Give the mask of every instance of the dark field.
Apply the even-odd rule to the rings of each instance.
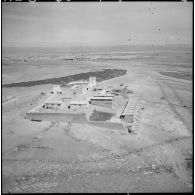
[[[92,121],[106,121],[111,119],[113,115],[114,114],[104,112],[100,112],[95,110],[94,111],[90,117],[89,120]]]
[[[160,72],[160,74],[171,77],[181,79],[188,80],[192,80],[192,73],[184,72]]]
[[[127,70],[119,69],[102,69],[101,71],[95,72],[90,72],[77,74],[64,77],[55,78],[47,79],[32,81],[23,82],[13,83],[2,85],[2,87],[30,87],[38,85],[49,84],[61,84],[62,86],[66,86],[66,84],[72,81],[87,79],[91,76],[97,77],[96,78],[98,82],[105,80],[106,80],[124,75],[125,75]]]

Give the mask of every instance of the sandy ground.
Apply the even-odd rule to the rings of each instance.
[[[16,100],[3,105],[2,114],[3,127],[2,132],[2,174],[3,192],[12,192],[16,193],[25,192],[192,192],[192,186],[192,82],[185,80],[168,77],[157,73],[160,71],[168,71],[171,69],[166,66],[149,66],[143,63],[137,63],[129,61],[108,61],[107,66],[117,68],[119,63],[121,68],[128,69],[127,75],[98,83],[101,86],[118,86],[122,83],[135,93],[142,95],[142,108],[139,113],[135,124],[136,130],[130,135],[126,131],[102,128],[88,125],[89,124],[73,124],[68,132],[66,123],[36,122],[32,122],[24,119],[25,112],[34,107],[39,102],[43,101],[46,96],[40,96],[40,92],[45,92],[49,89],[50,85],[21,88],[3,88],[3,96],[16,96]],[[99,62],[98,65],[105,65]],[[66,74],[70,73],[66,70]]]

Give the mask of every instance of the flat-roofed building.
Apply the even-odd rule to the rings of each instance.
[[[69,96],[65,97],[63,97],[62,96],[61,101],[65,102],[71,100],[71,97]]]
[[[89,84],[89,81],[79,80],[81,81],[73,81],[68,84],[74,86],[75,85],[83,87]]]
[[[90,98],[90,104],[98,106],[112,108],[113,102],[113,97],[109,96],[94,96]]]
[[[114,98],[114,95],[112,94],[107,93],[105,94],[100,95],[98,94],[97,94],[92,97],[110,97]]]
[[[102,91],[102,88],[97,88],[97,87],[92,90],[94,91]]]
[[[43,106],[43,108],[48,109],[56,109],[61,107],[63,102],[61,101],[46,101]]]
[[[54,85],[51,91],[52,94],[62,94],[62,90],[60,86],[58,85],[55,86]]]
[[[70,101],[70,106],[69,104],[70,109],[76,109],[81,108],[85,108],[89,106],[89,102],[85,100],[76,100],[74,101]]]
[[[123,123],[124,122],[129,123],[133,123],[134,115],[138,100],[138,98],[136,97],[131,97],[127,103],[127,104],[124,109],[120,117]]]

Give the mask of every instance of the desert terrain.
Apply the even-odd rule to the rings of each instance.
[[[193,129],[192,108],[192,48],[185,46],[167,46],[141,47],[129,47],[91,48],[30,49],[3,48],[2,59],[2,161],[2,188],[4,193],[68,192],[192,192],[193,187],[192,178],[193,149],[192,136]],[[141,108],[135,122],[135,131],[130,134],[125,130],[94,126],[87,124],[79,124],[73,123],[69,130],[66,122],[46,121],[36,122],[25,119],[26,112],[45,100],[52,84],[43,80],[96,71],[104,69],[117,69],[126,70],[125,74],[112,78],[106,78],[97,83],[102,88],[118,87],[122,84],[134,93],[142,95]],[[12,86],[13,83],[31,82],[38,80],[44,81],[32,86]]]

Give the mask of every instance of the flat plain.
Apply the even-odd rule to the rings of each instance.
[[[44,192],[191,192],[193,187],[192,180],[192,133],[193,129],[192,122],[192,47],[177,45],[175,46],[149,46],[93,48],[30,48],[26,49],[12,48],[3,48],[2,63],[2,84],[7,86],[2,88],[3,101],[2,106],[2,181],[3,193]],[[117,69],[126,70],[126,74],[114,78],[102,80],[97,84],[102,88],[118,87],[122,84],[136,94],[141,94],[142,100],[142,107],[135,122],[136,128],[135,132],[131,134],[124,130],[110,129],[103,127],[92,126],[88,124],[72,124],[70,131],[66,131],[67,123],[51,121],[34,122],[25,119],[25,113],[46,99],[46,95],[52,86],[52,83],[41,84],[32,86],[10,87],[8,84],[56,78],[83,73],[98,71],[103,69]]]

